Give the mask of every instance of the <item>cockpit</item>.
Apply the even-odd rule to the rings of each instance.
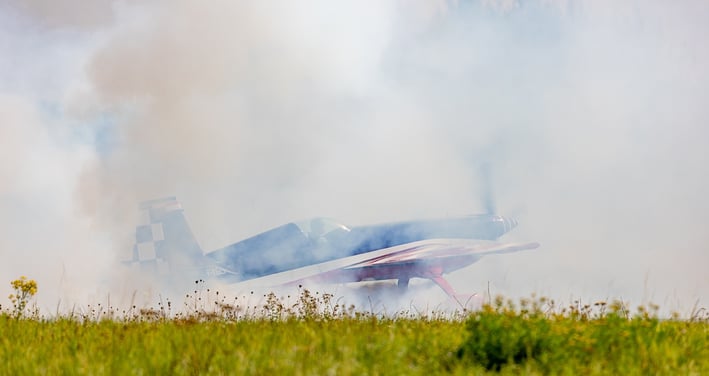
[[[296,222],[292,222],[310,239],[329,238],[332,234],[345,232],[349,233],[351,230],[343,224],[331,218],[315,218]]]

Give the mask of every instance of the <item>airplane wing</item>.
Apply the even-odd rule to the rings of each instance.
[[[371,280],[398,279],[400,284],[407,285],[410,278],[425,278],[433,280],[451,296],[456,292],[442,279],[442,275],[469,265],[486,255],[508,253],[538,248],[539,243],[503,243],[465,239],[429,239],[396,246],[282,272],[237,283],[235,287],[246,289],[298,284],[311,282],[320,283],[341,283]]]

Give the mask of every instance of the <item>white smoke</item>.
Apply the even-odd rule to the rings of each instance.
[[[708,6],[699,0],[667,4],[661,1],[427,1],[329,2],[316,0],[303,3],[152,1],[100,1],[90,6],[70,1],[60,8],[50,1],[10,1],[0,11],[0,93],[2,157],[0,168],[3,236],[0,282],[24,274],[39,280],[43,304],[51,306],[62,293],[42,295],[69,274],[87,295],[109,270],[110,260],[130,247],[137,201],[174,194],[181,200],[203,249],[214,249],[291,220],[322,215],[357,224],[426,217],[444,217],[482,211],[479,163],[490,162],[498,212],[516,216],[522,225],[505,239],[542,242],[539,251],[487,258],[450,278],[459,290],[490,290],[513,296],[534,292],[560,297],[648,299],[685,308],[698,299],[706,303],[707,236],[702,228],[709,216],[705,152],[709,50],[706,46]]]

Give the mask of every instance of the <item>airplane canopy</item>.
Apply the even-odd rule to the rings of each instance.
[[[338,230],[343,230],[347,232],[351,232],[350,228],[338,221],[331,218],[319,218],[321,217],[295,222],[293,223],[306,235],[311,239],[325,237],[332,232]]]

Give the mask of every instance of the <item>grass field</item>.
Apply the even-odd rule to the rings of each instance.
[[[618,302],[581,306],[557,307],[547,299],[530,299],[515,304],[500,298],[479,310],[453,315],[402,314],[384,317],[333,304],[329,296],[314,296],[305,290],[295,305],[287,305],[274,295],[267,297],[266,304],[246,313],[228,305],[208,310],[199,308],[188,312],[170,313],[163,308],[116,313],[91,310],[89,314],[47,318],[5,310],[0,316],[0,375],[55,374],[312,374],[316,375],[407,374],[642,374],[693,375],[709,374],[709,319],[702,309],[690,318],[657,319],[651,308],[640,307],[632,313]]]

